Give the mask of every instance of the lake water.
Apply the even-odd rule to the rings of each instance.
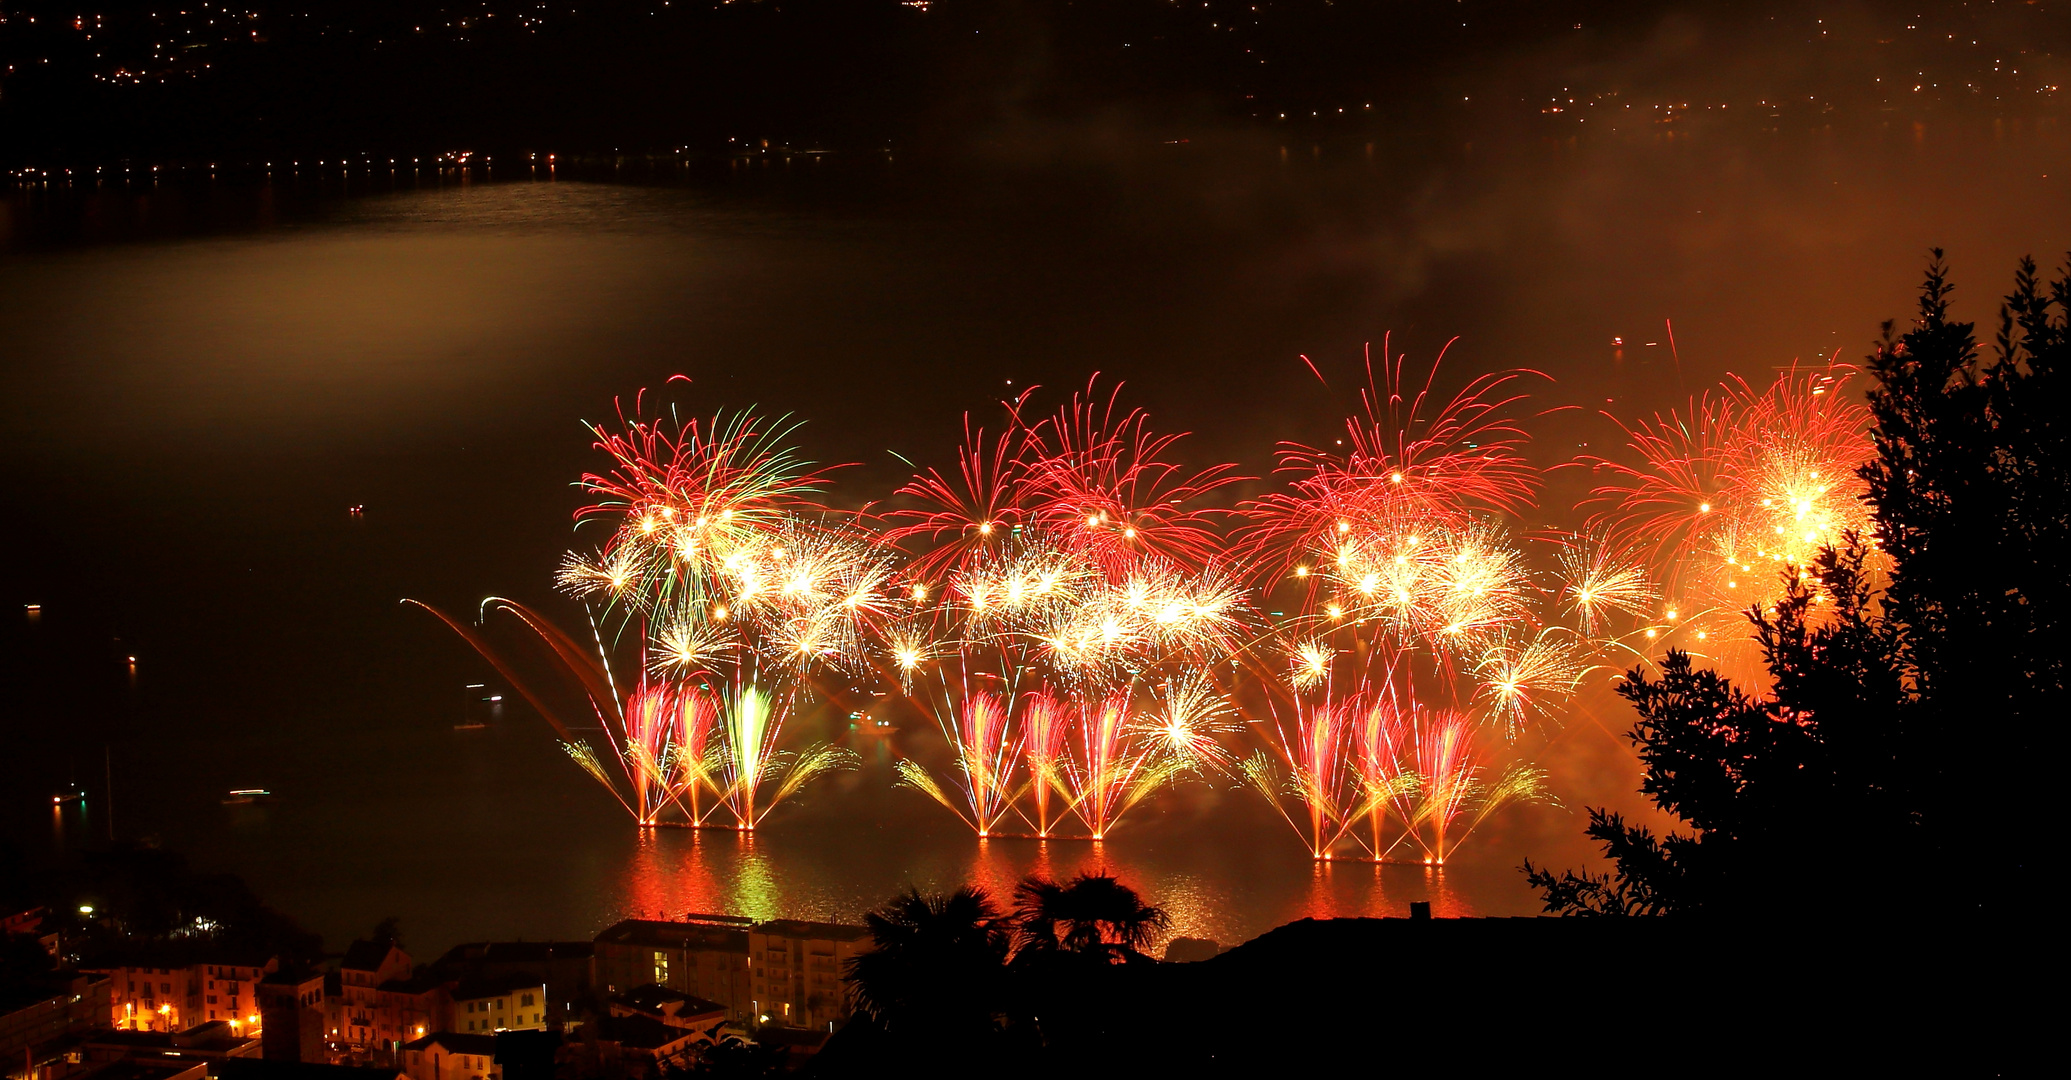
[[[592,463],[578,419],[608,415],[613,398],[685,373],[700,407],[755,404],[799,414],[816,458],[859,462],[842,483],[855,502],[889,491],[905,457],[944,463],[962,415],[1030,383],[1069,388],[1102,371],[1209,460],[1266,468],[1272,441],[1327,433],[1343,406],[1299,361],[1307,353],[1342,387],[1369,339],[1429,356],[1454,335],[1454,376],[1519,365],[1547,372],[1538,454],[1549,465],[1612,439],[1599,408],[1627,416],[1669,407],[1732,370],[1756,379],[1796,359],[1861,356],[1882,319],[1906,316],[1927,247],[1950,248],[1966,317],[1985,317],[2018,255],[2071,249],[2071,152],[2055,128],[1967,127],[1401,147],[1285,147],[1239,135],[1189,148],[1087,144],[948,168],[886,160],[750,163],[697,174],[287,177],[0,193],[0,511],[6,515],[6,821],[17,842],[78,842],[107,826],[103,771],[113,771],[115,826],[237,873],[337,944],[394,913],[420,952],[475,938],[585,936],[626,915],[704,911],[849,920],[898,889],[1108,867],[1175,913],[1175,931],[1233,943],[1302,915],[1397,913],[1428,897],[1441,913],[1530,914],[1518,863],[1583,864],[1582,806],[1643,810],[1617,704],[1593,697],[1533,745],[1563,803],[1508,812],[1443,869],[1312,863],[1285,824],[1251,793],[1197,784],[1139,810],[1109,842],[978,840],[918,793],[892,788],[887,744],[866,739],[864,768],[813,790],[754,835],[635,830],[517,706],[478,731],[453,729],[484,666],[401,596],[462,608],[492,592],[543,601],[578,498],[567,484]],[[47,792],[74,777],[90,789],[87,811],[50,811]],[[274,806],[222,807],[221,792],[253,785],[283,793]],[[1563,521],[1574,481],[1555,480],[1541,518]]]

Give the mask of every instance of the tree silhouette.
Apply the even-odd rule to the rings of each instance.
[[[2003,306],[1995,358],[1982,357],[1971,324],[1949,321],[1947,269],[1938,249],[1928,270],[1915,327],[1894,341],[1889,323],[1868,365],[1881,384],[1870,396],[1877,456],[1865,469],[1876,540],[1853,535],[1822,553],[1808,573],[1785,569],[1785,595],[1772,612],[1750,611],[1773,689],[1758,698],[1672,651],[1655,678],[1636,668],[1619,690],[1640,715],[1631,734],[1646,770],[1641,790],[1697,832],[1662,837],[1595,809],[1587,829],[1614,865],[1604,876],[1523,867],[1550,911],[1586,915],[1758,912],[1786,882],[1799,907],[1856,905],[1908,860],[1982,853],[1996,884],[1985,905],[2027,904],[2034,893],[2032,839],[2039,831],[2045,724],[2065,709],[2061,618],[2071,534],[2061,385],[2071,301],[2071,266],[2045,293],[2026,259]],[[1879,589],[1868,567],[1873,543],[1891,556],[1889,583]]]
[[[1137,958],[1171,922],[1165,910],[1145,903],[1139,894],[1107,874],[1081,873],[1062,884],[1032,875],[1017,885],[1014,918],[1020,955],[1070,953],[1116,963]]]
[[[2045,288],[2031,259],[2023,259],[2002,309],[1991,359],[1978,348],[1972,324],[1949,321],[1947,271],[1937,250],[1921,295],[1917,327],[1896,342],[1886,339],[1868,364],[1881,385],[1871,396],[1878,456],[1865,471],[1883,545],[1896,564],[1884,599],[1890,619],[1902,627],[1906,659],[1923,714],[1919,721],[1939,750],[1922,764],[1920,782],[1943,794],[1951,811],[1927,819],[1936,853],[1974,858],[2005,886],[1991,900],[2026,906],[2036,893],[2035,846],[2056,745],[2042,740],[2066,712],[2064,610],[2071,583],[2071,454],[2067,454],[2065,369],[2071,366],[2071,265]]]
[[[849,960],[846,975],[853,987],[859,1011],[889,1034],[960,1040],[978,1036],[992,1029],[1001,999],[1010,934],[1002,915],[984,890],[965,885],[946,895],[926,896],[914,888],[864,916],[875,947]]]

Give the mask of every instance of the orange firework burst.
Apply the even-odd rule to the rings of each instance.
[[[1610,479],[1595,490],[1596,499],[1608,504],[1601,516],[1611,541],[1649,547],[1665,590],[1659,617],[1688,646],[1702,650],[1747,636],[1736,632],[1742,612],[1773,606],[1787,568],[1803,573],[1823,547],[1838,544],[1849,531],[1870,536],[1871,523],[1857,469],[1873,455],[1868,410],[1844,394],[1852,368],[1834,366],[1813,370],[1788,370],[1761,392],[1736,378],[1691,406],[1688,415],[1674,413],[1625,427],[1638,464],[1599,460],[1593,464]]]

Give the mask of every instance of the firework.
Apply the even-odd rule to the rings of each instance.
[[[597,500],[577,513],[578,523],[603,522],[611,528],[600,547],[565,558],[555,584],[590,608],[590,645],[583,646],[532,609],[505,600],[489,605],[519,618],[545,646],[559,673],[579,686],[603,730],[604,749],[570,734],[570,726],[476,633],[440,615],[490,660],[553,725],[572,759],[611,791],[641,824],[703,824],[723,809],[736,829],[752,830],[780,803],[819,775],[854,764],[853,753],[821,744],[791,751],[778,745],[787,721],[822,673],[871,673],[877,625],[893,615],[890,559],[875,537],[817,503],[827,478],[785,443],[797,425],[781,419],[767,423],[752,413],[720,414],[705,422],[642,419],[637,410],[614,430],[591,428],[613,468],[583,476],[580,486]],[[619,694],[610,656],[630,637],[643,675],[629,695]]]
[[[1400,839],[1389,840],[1388,816],[1391,809],[1400,815],[1406,833],[1407,823],[1415,819],[1411,801],[1422,788],[1422,776],[1405,761],[1405,751],[1412,729],[1412,709],[1404,709],[1396,694],[1383,693],[1358,702],[1349,711],[1353,751],[1350,768],[1356,783],[1358,801],[1347,818],[1366,821],[1368,834],[1364,841],[1368,854],[1377,859],[1386,857]]]
[[[1174,776],[1179,767],[1169,756],[1155,754],[1136,737],[1138,726],[1132,722],[1130,703],[1125,696],[1117,695],[1082,705],[1075,722],[1077,756],[1066,760],[1064,773],[1072,796],[1071,807],[1087,828],[1092,839],[1103,840],[1127,811]]]
[[[624,754],[634,795],[633,806],[642,825],[657,824],[664,807],[675,806],[691,824],[703,824],[704,812],[699,796],[714,787],[708,759],[718,708],[711,696],[699,689],[644,684],[627,698],[624,708]]]
[[[1217,559],[1223,546],[1218,523],[1230,510],[1199,505],[1201,499],[1243,479],[1230,464],[1190,472],[1167,456],[1184,434],[1154,433],[1142,409],[1121,409],[1119,383],[1101,401],[1096,379],[1052,416],[1027,430],[1023,501],[1028,523],[1047,532],[1107,570],[1110,579],[1121,579],[1151,561],[1199,568]]]
[[[1655,610],[1660,596],[1644,554],[1635,545],[1614,543],[1604,528],[1574,537],[1559,550],[1560,596],[1563,612],[1574,619],[1577,631],[1590,638],[1606,632],[1615,617],[1645,618]]]
[[[1638,462],[1592,461],[1606,480],[1594,493],[1602,505],[1601,525],[1614,541],[1648,549],[1665,591],[1659,621],[1697,647],[1746,637],[1735,632],[1741,612],[1771,608],[1787,571],[1803,575],[1823,547],[1840,544],[1847,533],[1872,534],[1858,467],[1872,455],[1868,410],[1843,394],[1853,368],[1834,366],[1822,369],[1785,371],[1763,391],[1735,378],[1682,412],[1624,427]]]
[[[1021,753],[1028,780],[1029,799],[1034,811],[1033,824],[1039,837],[1050,836],[1058,815],[1052,805],[1052,798],[1071,799],[1071,791],[1067,781],[1067,744],[1071,720],[1067,708],[1048,694],[1032,693],[1026,698],[1021,721]]]
[[[1474,723],[1462,713],[1447,712],[1432,716],[1419,716],[1415,725],[1414,754],[1421,785],[1408,837],[1425,851],[1425,861],[1440,865],[1487,818],[1510,803],[1545,799],[1542,771],[1523,765],[1511,766],[1491,782],[1484,780],[1487,768],[1481,757]]]
[[[1238,543],[1268,598],[1279,592],[1294,611],[1267,636],[1289,660],[1273,677],[1275,745],[1244,762],[1244,778],[1280,811],[1319,860],[1347,852],[1384,860],[1406,843],[1440,850],[1463,813],[1487,803],[1476,784],[1481,767],[1418,753],[1434,724],[1465,740],[1484,727],[1505,747],[1570,693],[1581,670],[1571,641],[1545,627],[1537,610],[1547,598],[1514,539],[1511,518],[1529,504],[1538,480],[1521,455],[1524,429],[1513,417],[1521,372],[1482,377],[1439,405],[1428,376],[1420,389],[1405,390],[1402,360],[1383,354],[1381,386],[1370,360],[1362,414],[1347,420],[1340,450],[1285,443],[1280,456],[1289,489],[1252,498],[1243,508],[1249,523]],[[1440,715],[1420,700],[1418,688],[1452,705]]]
[[[995,694],[967,694],[952,717],[937,717],[946,737],[956,749],[957,799],[953,798],[922,766],[903,758],[895,766],[904,781],[930,795],[965,821],[982,837],[995,833],[1000,820],[1010,812],[1016,793],[1012,785],[1017,755],[1010,735],[1008,710]]]
[[[1554,630],[1543,630],[1529,638],[1497,640],[1483,655],[1475,668],[1478,698],[1489,707],[1491,720],[1499,724],[1506,733],[1513,735],[1534,718],[1546,718],[1552,706],[1572,695],[1584,671],[1570,642]]]
[[[812,708],[864,693],[901,698],[934,720],[954,758],[946,773],[902,757],[895,772],[986,837],[1023,820],[1037,837],[1106,838],[1142,802],[1179,781],[1242,779],[1273,802],[1316,858],[1388,858],[1407,846],[1439,862],[1501,805],[1538,794],[1532,769],[1498,764],[1573,691],[1585,648],[1613,619],[1642,618],[1655,600],[1635,539],[1605,526],[1563,551],[1558,585],[1535,577],[1515,537],[1538,480],[1523,458],[1517,372],[1480,377],[1450,399],[1434,394],[1435,372],[1413,388],[1385,349],[1335,450],[1284,443],[1278,457],[1286,486],[1231,507],[1214,505],[1240,478],[1229,464],[1190,469],[1176,458],[1181,441],[1095,382],[1046,415],[1025,395],[1008,402],[996,435],[965,419],[964,445],[948,473],[917,469],[881,517],[836,513],[823,504],[828,476],[788,445],[795,425],[742,412],[682,423],[629,417],[593,430],[611,468],[581,479],[594,501],[576,516],[608,530],[593,549],[568,556],[555,582],[589,612],[588,640],[579,642],[520,604],[495,605],[523,622],[601,720],[601,746],[582,739],[470,628],[454,623],[553,723],[572,760],[609,788],[642,824],[723,822],[752,831],[787,797],[855,756],[831,745],[787,748],[783,733]],[[621,693],[611,657],[636,651],[638,679]],[[1557,606],[1575,628],[1550,628],[1539,609]]]
[[[718,795],[732,814],[736,828],[752,832],[771,809],[824,773],[851,768],[857,763],[853,752],[819,743],[794,752],[778,749],[778,741],[788,714],[784,704],[753,685],[741,685],[727,696],[723,727],[723,753],[718,764]]]
[[[1142,735],[1152,743],[1152,754],[1165,758],[1176,769],[1203,775],[1228,775],[1237,761],[1223,743],[1223,739],[1242,730],[1242,725],[1232,721],[1233,706],[1205,677],[1185,674],[1159,687],[1156,706],[1139,717]]]
[[[1282,815],[1304,835],[1314,859],[1329,859],[1346,817],[1342,788],[1347,709],[1345,705],[1326,702],[1303,707],[1291,731],[1284,733],[1281,742],[1287,770],[1283,774],[1263,752],[1255,753],[1243,766],[1246,779],[1279,808],[1282,795],[1290,796],[1306,819],[1306,830],[1283,808]]]

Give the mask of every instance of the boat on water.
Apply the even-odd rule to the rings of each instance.
[[[83,805],[86,800],[86,794],[83,788],[73,783],[61,789],[52,796],[52,805],[78,804]]]
[[[238,789],[230,792],[221,800],[223,805],[242,805],[271,804],[278,801],[278,796],[266,789]]]

